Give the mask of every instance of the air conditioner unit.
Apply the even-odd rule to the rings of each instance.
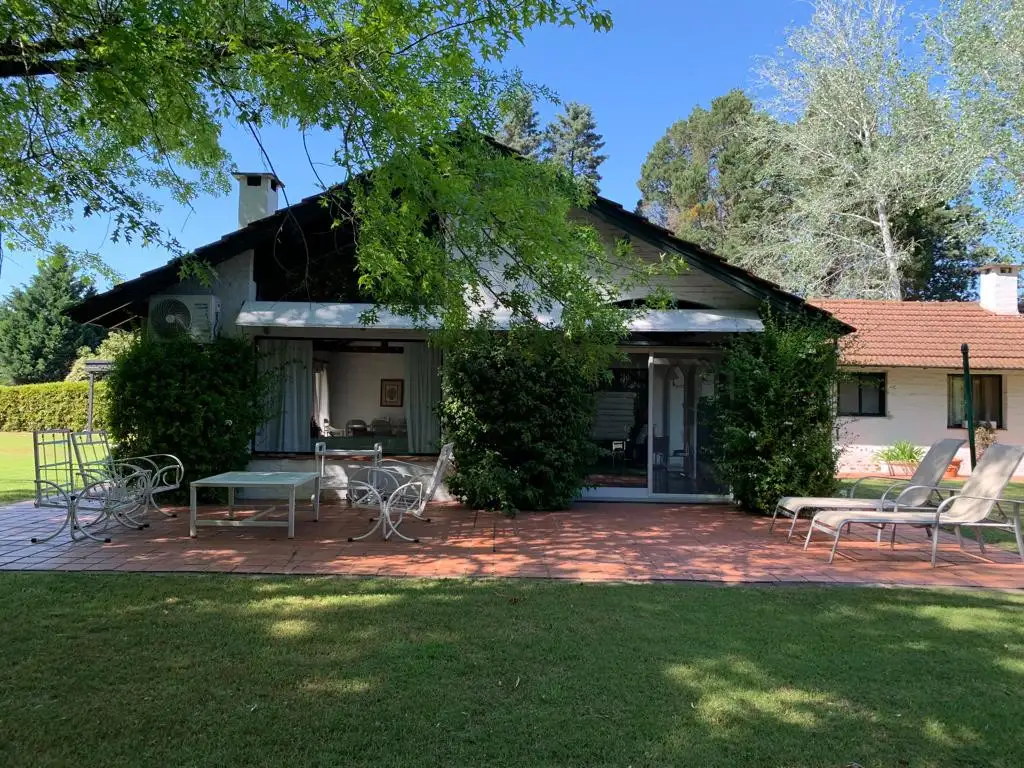
[[[217,297],[209,295],[168,295],[152,297],[149,303],[148,324],[150,334],[157,339],[167,339],[185,333],[200,342],[208,342],[214,339],[219,329],[220,313],[220,305]]]

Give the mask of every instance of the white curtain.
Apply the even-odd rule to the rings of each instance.
[[[260,371],[269,375],[270,385],[268,396],[271,416],[257,433],[256,444],[257,450],[280,452],[307,452],[312,451],[311,420],[314,416],[313,399],[313,360],[312,340],[281,340],[260,340],[259,349],[260,354],[259,367]]]
[[[328,372],[326,364],[322,363],[315,364],[314,383],[314,417],[318,428],[322,429],[325,422],[329,422],[330,418],[330,413]]]
[[[441,399],[441,383],[439,373],[441,362],[441,351],[424,343],[418,342],[404,344],[403,356],[405,365],[405,409],[409,451],[414,454],[437,453],[440,443],[440,422],[435,410]]]

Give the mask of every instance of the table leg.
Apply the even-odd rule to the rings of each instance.
[[[296,496],[296,489],[293,484],[289,489],[288,527],[288,538],[293,540],[295,533],[295,518]]]
[[[197,535],[197,491],[194,485],[190,485],[190,537],[195,538]]]
[[[321,479],[318,475],[314,482],[314,499],[313,503],[314,511],[314,521],[319,521],[321,485]]]
[[[228,487],[228,519],[234,519],[235,493],[235,487]]]

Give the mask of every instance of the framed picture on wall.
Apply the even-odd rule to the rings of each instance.
[[[380,398],[380,407],[403,407],[404,385],[404,379],[381,379]]]

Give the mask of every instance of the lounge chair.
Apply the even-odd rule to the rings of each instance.
[[[864,480],[881,477],[892,480],[890,476],[875,476],[863,477],[856,480],[845,497],[784,497],[779,500],[775,509],[769,531],[773,528],[779,514],[793,519],[787,536],[787,542],[792,538],[799,516],[804,510],[833,509],[881,511],[894,508],[898,502],[901,507],[919,508],[928,507],[935,508],[938,503],[928,504],[930,499],[953,458],[965,441],[961,439],[943,439],[932,445],[910,478],[891,482],[880,498],[856,498],[857,489]],[[941,489],[949,492],[954,489]]]
[[[812,519],[804,547],[806,549],[815,530],[826,532],[835,536],[828,563],[833,561],[843,530],[853,523],[894,526],[890,545],[895,546],[895,525],[909,525],[924,526],[931,529],[932,547],[931,564],[935,567],[940,527],[953,527],[960,539],[960,527],[995,527],[1014,531],[1020,556],[1024,562],[1024,536],[1022,532],[1020,516],[1020,500],[1003,499],[1001,495],[1024,456],[1024,446],[996,444],[988,448],[960,492],[944,500],[933,510],[908,509],[897,501],[893,509],[876,511],[829,509],[818,512]],[[1011,520],[998,521],[989,518],[994,508],[1001,503],[1009,505]],[[979,544],[983,548],[982,540],[979,535]]]

